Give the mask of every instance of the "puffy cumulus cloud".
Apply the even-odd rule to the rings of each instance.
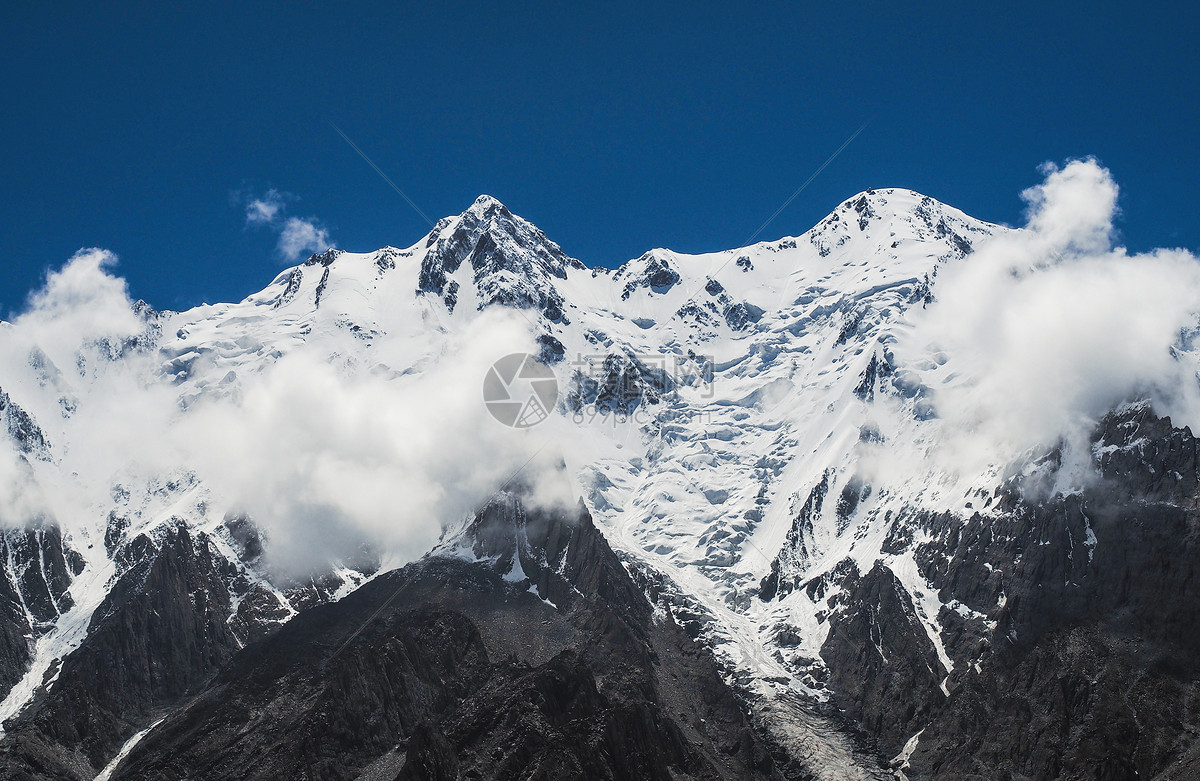
[[[1061,169],[1054,163],[1044,163],[1039,170],[1046,177],[1043,183],[1025,190],[1021,195],[1027,204],[1027,227],[1029,231],[1024,240],[1040,250],[1028,260],[1043,261],[1045,256],[1070,250],[1079,253],[1104,253],[1110,249],[1117,209],[1118,188],[1110,173],[1094,159],[1071,161]]]
[[[917,370],[932,391],[935,407],[949,435],[938,451],[945,460],[967,470],[1002,463],[1029,449],[1063,443],[1077,464],[1087,463],[1087,436],[1101,415],[1126,400],[1151,398],[1157,409],[1193,426],[1200,421],[1200,396],[1189,334],[1195,333],[1200,311],[1200,261],[1183,250],[1161,250],[1137,255],[1112,245],[1118,190],[1109,171],[1091,158],[1043,168],[1045,182],[1022,193],[1028,205],[1026,229],[1001,232],[958,264],[944,268],[934,288],[935,302],[912,317],[911,330],[896,347],[900,366]]]
[[[141,333],[146,325],[133,310],[125,281],[109,272],[117,263],[116,255],[106,250],[91,248],[80,250],[59,270],[48,273],[43,286],[31,295],[22,314],[15,319],[9,337],[30,344],[35,343],[58,364],[71,366],[81,349],[101,341],[119,341]]]
[[[310,219],[306,220],[290,216],[282,225],[277,247],[280,255],[292,263],[305,254],[321,251],[333,246],[327,230]]]
[[[334,245],[326,228],[314,217],[301,218],[287,215],[287,203],[298,200],[297,196],[274,189],[269,189],[259,197],[245,192],[234,196],[244,207],[247,227],[266,227],[279,233],[277,248],[280,257],[289,262],[295,262],[306,254],[322,251]]]
[[[158,385],[153,373],[131,372],[133,339],[147,334],[148,324],[135,310],[124,280],[112,273],[117,258],[106,250],[82,249],[60,269],[48,273],[42,287],[28,298],[24,312],[0,329],[0,388],[10,396],[9,416],[17,407],[30,416],[52,447],[53,465],[38,460],[38,453],[21,454],[9,432],[0,430],[0,523],[13,526],[51,517],[71,526],[88,516],[90,504],[107,493],[111,471],[147,452],[144,443],[154,432],[161,432],[174,406],[165,388],[154,395],[148,390]],[[81,414],[76,408],[83,396],[89,400]]]

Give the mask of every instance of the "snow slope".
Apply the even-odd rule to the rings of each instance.
[[[44,486],[65,486],[83,496],[81,518],[60,519],[66,544],[86,561],[71,586],[75,606],[37,636],[27,672],[0,705],[0,718],[18,713],[60,658],[74,647],[116,572],[106,534],[125,539],[179,522],[214,535],[228,560],[274,596],[285,619],[296,611],[284,586],[238,557],[227,523],[234,505],[185,464],[128,463],[101,474],[72,467],[79,418],[101,412],[88,406],[92,389],[126,374],[131,386],[172,395],[182,417],[202,399],[237,398],[247,385],[286,356],[308,355],[349,376],[365,374],[405,386],[446,358],[454,338],[499,306],[518,311],[559,379],[558,415],[539,430],[562,458],[604,534],[630,561],[666,576],[702,619],[702,630],[733,672],[762,694],[782,686],[813,697],[824,696],[817,671],[839,565],[850,559],[863,571],[885,557],[916,603],[924,627],[939,650],[938,602],[904,552],[884,552],[908,508],[962,509],[996,474],[961,476],[913,466],[912,474],[871,468],[882,448],[901,463],[918,464],[939,435],[926,390],[941,379],[935,355],[926,365],[895,366],[891,348],[904,328],[906,312],[931,300],[940,268],[965,261],[974,244],[1004,230],[910,191],[889,189],[855,195],[805,235],[697,256],[655,249],[615,270],[587,268],[493,198],[482,196],[461,216],[440,220],[431,233],[409,247],[358,253],[331,250],[283,272],[269,286],[238,303],[206,305],[180,313],[137,312],[147,325],[140,339],[62,367],[23,345],[4,345],[18,359],[2,387],[40,425],[52,455],[23,460]],[[332,561],[342,580],[325,598],[336,598],[364,576]],[[793,586],[825,577],[829,583],[819,592]],[[775,572],[771,598],[763,598],[763,580]]]

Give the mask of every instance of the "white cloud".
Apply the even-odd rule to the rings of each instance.
[[[165,426],[174,401],[155,386],[154,374],[131,373],[130,339],[146,334],[148,324],[134,312],[125,281],[110,272],[117,258],[107,250],[85,249],[75,254],[61,269],[48,274],[43,287],[29,297],[25,311],[0,332],[0,381],[14,403],[32,415],[54,448],[53,456],[60,461],[52,468],[25,460],[6,436],[0,438],[0,503],[6,508],[0,519],[6,524],[27,523],[45,515],[72,527],[88,514],[92,502],[107,490],[105,481],[113,470],[154,450],[150,444]],[[86,393],[90,403],[72,416],[65,413]]]
[[[332,246],[329,236],[328,231],[311,220],[306,220],[290,216],[282,225],[278,244],[278,250],[281,256],[289,261],[294,262],[304,255],[322,251]]]
[[[145,324],[133,311],[125,280],[108,272],[117,262],[116,255],[106,250],[91,248],[79,250],[60,270],[49,272],[42,288],[32,294],[23,313],[13,321],[15,335],[27,342],[35,342],[57,364],[68,366],[78,363],[80,351],[101,341],[118,342],[143,332]]]
[[[945,268],[934,287],[935,302],[912,318],[912,332],[897,346],[900,365],[918,369],[951,436],[942,454],[961,465],[996,464],[1029,448],[1064,442],[1077,459],[1086,452],[1088,434],[1104,412],[1127,400],[1150,398],[1158,409],[1194,426],[1200,422],[1200,396],[1196,378],[1197,362],[1185,337],[1196,328],[1200,311],[1200,261],[1182,249],[1131,255],[1112,246],[1118,189],[1109,171],[1090,159],[1043,167],[1045,182],[1022,193],[1029,206],[1027,229],[1005,232],[980,246],[959,265]]]
[[[273,562],[295,572],[317,565],[329,555],[345,555],[367,539],[404,558],[415,558],[434,546],[445,524],[459,520],[486,499],[533,455],[532,441],[490,419],[481,400],[481,383],[487,367],[498,355],[535,346],[524,322],[505,312],[486,313],[453,338],[419,374],[391,379],[334,365],[314,353],[296,352],[245,383],[236,398],[213,399],[194,407],[181,418],[172,435],[191,464],[235,506],[257,519],[271,540],[269,552]],[[538,463],[527,470],[536,475]]]
[[[246,225],[272,225],[286,208],[284,195],[275,189],[270,189],[260,198],[250,198],[245,202]]]
[[[31,469],[27,461],[14,448],[5,444],[0,446],[0,528],[24,525],[34,521],[46,513],[49,505],[36,482],[32,478]]]
[[[1049,162],[1042,165],[1040,171],[1046,177],[1043,183],[1025,190],[1021,195],[1027,204],[1027,227],[1030,232],[1024,239],[1036,246],[1041,255],[1071,251],[1079,254],[1104,253],[1110,249],[1117,207],[1118,188],[1109,171],[1093,159],[1070,161],[1063,169]]]
[[[45,516],[91,538],[102,534],[115,483],[139,486],[191,471],[210,490],[211,516],[219,520],[226,511],[247,512],[266,533],[268,563],[286,575],[304,574],[338,557],[350,557],[368,542],[401,561],[418,557],[435,545],[445,525],[459,521],[518,471],[533,484],[537,497],[550,495],[539,476],[554,469],[550,449],[540,454],[540,444],[553,437],[548,426],[533,437],[503,426],[488,415],[480,390],[487,368],[499,355],[537,349],[525,320],[508,311],[484,312],[429,355],[429,342],[406,333],[377,340],[370,365],[329,359],[354,349],[344,343],[315,341],[276,361],[252,362],[239,370],[230,392],[179,403],[181,389],[160,371],[164,357],[156,351],[126,352],[113,361],[91,352],[99,339],[142,332],[145,325],[133,312],[123,281],[111,274],[112,255],[93,251],[81,253],[52,275],[11,327],[0,327],[0,375],[6,388],[46,431],[57,463],[28,463],[8,440],[0,437],[0,524],[21,525]],[[28,359],[31,348],[47,348],[61,375],[45,388]],[[373,371],[383,359],[405,369],[420,359],[421,371],[403,374]],[[70,396],[78,405],[71,416],[62,416],[57,399]]]
[[[295,262],[305,255],[321,251],[334,246],[327,229],[315,217],[301,218],[287,215],[287,203],[299,199],[291,194],[270,188],[260,197],[244,195],[237,196],[244,204],[247,227],[267,227],[280,233],[277,248],[279,254],[286,262]]]

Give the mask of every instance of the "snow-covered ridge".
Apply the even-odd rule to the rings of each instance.
[[[109,374],[125,364],[153,375],[137,379],[168,391],[184,411],[208,399],[237,399],[255,378],[288,356],[307,356],[345,373],[410,384],[444,359],[455,337],[497,307],[519,311],[559,378],[562,435],[554,442],[600,527],[619,550],[668,576],[710,619],[705,630],[733,668],[810,692],[791,666],[771,657],[780,625],[797,637],[796,653],[815,660],[828,625],[820,620],[847,559],[865,573],[883,554],[901,508],[914,505],[962,507],[972,500],[948,475],[875,486],[858,467],[878,446],[906,447],[917,460],[937,432],[920,367],[897,366],[892,350],[906,312],[931,301],[940,268],[963,261],[976,243],[1004,231],[912,191],[885,188],[854,195],[805,235],[693,256],[656,248],[614,270],[588,268],[495,199],[483,195],[462,215],[441,219],[429,234],[410,246],[358,253],[330,250],[280,273],[270,285],[240,302],[202,306],[183,312],[142,311],[149,343],[134,346],[138,361],[116,354]],[[149,470],[89,487],[94,517],[64,535],[68,547],[94,546],[85,574],[100,572],[108,558],[90,542],[114,534],[127,541],[169,522],[186,524],[212,537],[214,547],[275,601],[283,621],[296,610],[283,591],[242,560],[227,527],[232,506],[193,475]],[[70,453],[73,404],[85,411],[90,377],[37,360],[4,387],[45,426],[52,452]],[[622,412],[597,402],[615,381],[623,385]],[[828,576],[830,586],[817,599],[813,590],[778,586]],[[936,640],[936,605],[923,603],[922,615]],[[897,564],[907,587],[920,592],[913,567]],[[776,585],[769,601],[760,600],[761,582],[775,572]],[[674,377],[665,385],[650,374],[659,366]],[[343,584],[356,581],[352,570],[341,568]]]
[[[892,326],[907,308],[927,302],[939,265],[958,260],[995,228],[909,190],[878,190],[855,195],[804,235],[701,256],[656,249],[613,270],[588,268],[493,198],[481,196],[464,214],[440,220],[429,234],[407,248],[386,247],[368,254],[330,250],[282,272],[269,286],[238,303],[206,305],[178,313],[140,309],[149,337],[134,351],[151,357],[156,376],[139,380],[169,387],[183,409],[208,397],[236,398],[247,381],[287,355],[305,354],[378,377],[413,377],[484,310],[504,306],[524,313],[566,389],[578,386],[597,358],[616,356],[711,363],[707,381],[676,385],[654,398],[636,391],[631,403],[643,410],[627,423],[595,414],[561,446],[600,525],[617,546],[665,571],[727,622],[734,649],[756,645],[762,608],[750,597],[784,543],[797,507],[825,474],[835,475],[831,493],[841,493],[866,426],[885,431],[890,423],[871,420],[867,405],[885,380]],[[90,540],[117,533],[131,539],[175,518],[218,538],[227,508],[191,475],[161,473],[94,486]],[[22,432],[24,446],[70,453],[72,409],[85,409],[91,376],[62,369],[41,354],[5,385],[33,414],[4,398],[9,430]],[[814,569],[870,543],[848,538],[844,520],[816,524],[806,545]],[[71,530],[66,545],[81,545],[83,532]],[[44,435],[30,426],[34,420],[50,423]],[[574,414],[561,393],[564,417]]]
[[[1034,189],[1026,230],[989,225],[910,190],[869,190],[848,199],[808,233],[696,256],[657,247],[615,269],[589,268],[493,198],[485,196],[408,247],[318,253],[242,301],[160,313],[119,295],[96,300],[81,324],[48,304],[0,329],[0,509],[9,525],[0,539],[0,645],[16,650],[0,672],[0,716],[35,713],[84,690],[72,661],[112,650],[95,638],[127,617],[130,596],[165,591],[185,595],[164,612],[199,621],[220,659],[315,604],[341,599],[375,573],[427,554],[464,558],[520,582],[545,561],[523,558],[530,538],[506,533],[491,549],[469,544],[457,522],[521,484],[533,505],[583,502],[630,572],[668,617],[712,646],[730,681],[800,749],[837,729],[797,703],[829,702],[871,727],[892,765],[918,767],[955,736],[929,719],[973,682],[988,686],[996,653],[1029,639],[1040,625],[1020,613],[1034,600],[1103,595],[1106,571],[1129,565],[1112,541],[1138,538],[1116,516],[1161,510],[1165,520],[1195,507],[1197,444],[1183,423],[1197,420],[1200,263],[1182,251],[1132,257],[1111,243],[1111,211],[1072,208],[1095,197],[1112,205],[1115,188],[1096,164],[1077,162]],[[484,402],[489,366],[514,352],[533,353],[554,373],[559,390],[551,414],[532,428],[508,428]],[[126,714],[123,730],[90,760],[98,770],[161,711]],[[93,253],[90,272],[50,280],[78,296],[81,280],[119,287]],[[832,757],[854,752],[834,739]]]

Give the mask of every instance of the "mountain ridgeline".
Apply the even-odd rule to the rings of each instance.
[[[971,262],[980,245],[1011,233],[906,189],[856,194],[804,235],[696,256],[656,248],[614,270],[588,267],[488,195],[407,248],[318,253],[243,301],[169,313],[134,305],[142,334],[91,345],[68,363],[1,330],[17,360],[0,377],[0,430],[19,497],[76,489],[89,500],[68,518],[42,506],[0,529],[0,777],[18,779],[771,779],[1200,778],[1200,582],[1200,441],[1144,400],[1130,399],[1094,422],[1083,455],[1055,442],[978,475],[957,475],[925,457],[949,436],[937,402],[944,356],[903,354],[898,344],[915,316],[938,300],[941,273]],[[441,541],[402,562],[372,539],[330,542],[326,558],[299,575],[277,565],[281,530],[243,511],[200,465],[173,462],[77,469],[104,382],[116,376],[169,396],[180,421],[213,399],[240,404],[280,362],[296,355],[400,389],[415,389],[456,354],[455,339],[503,309],[519,313],[536,358],[554,373],[559,390],[552,418],[573,503],[545,501],[531,484],[510,480],[464,518],[435,518]],[[885,458],[915,466],[898,479],[875,467]],[[403,491],[387,497],[398,523],[409,516]],[[1088,479],[1063,489],[1082,459]]]

